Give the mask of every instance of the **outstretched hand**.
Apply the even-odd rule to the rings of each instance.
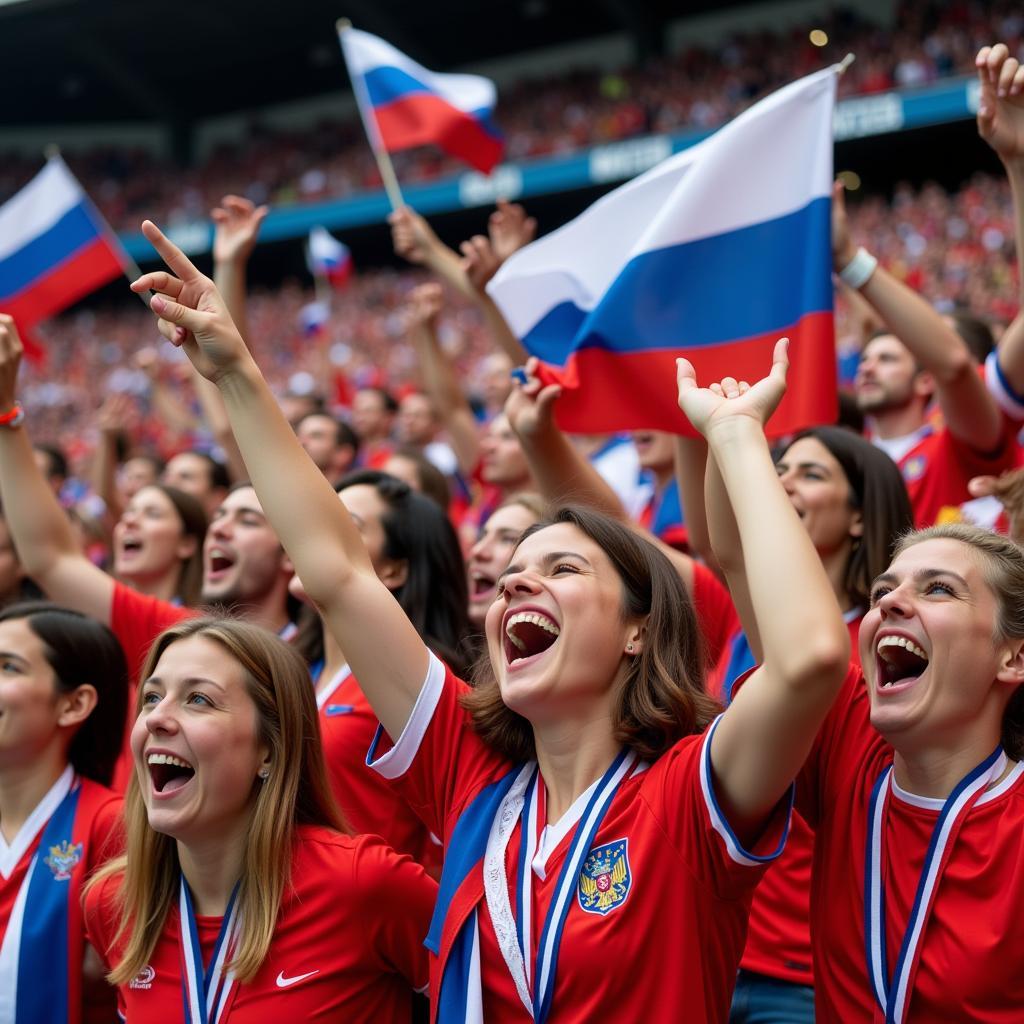
[[[405,308],[406,324],[408,328],[413,329],[425,327],[435,331],[442,309],[444,296],[442,286],[435,282],[428,282],[414,288],[409,294]]]
[[[857,249],[852,240],[845,204],[845,187],[842,181],[837,179],[832,184],[831,232],[833,260],[833,267],[837,273],[847,266],[856,254]]]
[[[132,290],[138,293],[153,291],[149,305],[158,318],[158,328],[163,337],[184,351],[198,372],[211,381],[215,381],[239,364],[248,352],[218,290],[211,279],[200,273],[180,249],[164,235],[156,225],[147,220],[142,225],[142,231],[172,272],[159,271],[143,275],[131,284]]]
[[[213,245],[213,256],[215,263],[238,262],[243,263],[248,260],[255,245],[260,227],[270,208],[266,205],[256,206],[251,200],[234,195],[227,195],[221,200],[221,204],[210,212],[215,226]]]
[[[968,484],[969,493],[976,498],[993,496],[1001,502],[1009,520],[1009,535],[1019,545],[1024,541],[1024,467],[1003,472],[1000,476],[980,476],[971,479]]]
[[[512,429],[520,439],[531,439],[554,428],[553,412],[555,403],[562,393],[562,387],[558,384],[544,385],[536,375],[540,362],[532,356],[524,367],[526,382],[516,381],[503,408]]]
[[[497,199],[497,209],[489,216],[488,229],[490,243],[499,266],[510,256],[519,249],[533,241],[537,228],[536,218],[528,217],[522,205],[511,203],[504,199]]]
[[[481,235],[477,235],[459,245],[462,257],[460,265],[470,284],[477,292],[483,293],[486,285],[496,273],[501,264],[488,237]]]
[[[396,254],[415,264],[423,264],[428,262],[432,254],[444,246],[425,218],[410,207],[406,206],[392,212],[387,219],[391,228],[393,247]]]
[[[771,370],[768,375],[752,385],[729,377],[707,387],[697,385],[695,370],[689,360],[682,358],[677,360],[678,399],[680,407],[695,429],[707,438],[722,423],[739,418],[753,419],[762,428],[778,406],[786,390],[786,377],[789,365],[788,352],[789,338],[782,338],[775,345]]]
[[[16,400],[17,392],[17,377],[23,353],[23,345],[12,316],[0,313],[0,412],[5,412],[12,408]]]
[[[1024,68],[1017,59],[1011,56],[1007,45],[1000,43],[993,46],[983,47],[976,56],[976,66],[979,78],[980,92],[977,120],[979,134],[996,152],[1005,163],[1024,160]]]

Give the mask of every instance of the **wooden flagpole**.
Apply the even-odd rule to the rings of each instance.
[[[336,23],[343,55],[352,85],[354,94],[366,135],[374,155],[386,191],[393,210],[401,209],[405,204],[390,156],[382,143],[363,75],[352,70],[348,63],[343,37],[345,32],[353,27],[349,19],[341,18]]]

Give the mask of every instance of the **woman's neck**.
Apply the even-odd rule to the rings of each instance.
[[[347,660],[342,650],[329,630],[324,625],[322,629],[323,641],[323,667],[316,685],[317,692],[319,692],[333,680],[339,671],[345,668],[347,664]]]
[[[180,574],[180,566],[175,564],[162,573],[133,576],[122,576],[122,580],[133,589],[144,595],[155,598],[162,601],[169,602],[179,595],[177,593]]]
[[[215,836],[201,841],[177,841],[177,847],[180,866],[192,895],[196,914],[207,916],[223,916],[235,885],[241,876],[248,832],[248,819],[243,826],[226,833],[222,831]]]
[[[0,771],[0,832],[7,843],[11,843],[34,810],[59,778],[67,766],[66,752],[60,744],[33,757],[30,764],[5,767]]]
[[[961,780],[988,757],[995,749],[996,741],[990,736],[980,738],[971,743],[961,743],[954,747],[943,748],[937,745],[908,752],[896,751],[894,757],[894,778],[897,785],[908,793],[927,798],[946,799]],[[1013,769],[1015,762],[1010,761],[1000,775],[1000,780]]]
[[[822,563],[837,599],[841,610],[845,613],[852,610],[855,606],[846,588],[846,570],[851,552],[851,546],[848,541],[838,549],[830,554],[822,555]]]
[[[604,774],[621,749],[621,744],[614,738],[610,713],[586,720],[541,727],[534,725],[534,736],[538,762],[547,793],[547,816],[549,824],[557,822],[584,791]]]

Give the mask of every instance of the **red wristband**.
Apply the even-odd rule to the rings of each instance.
[[[11,409],[0,415],[0,426],[19,426],[25,415],[24,410],[20,403],[15,402]]]

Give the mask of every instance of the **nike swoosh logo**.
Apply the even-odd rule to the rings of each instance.
[[[277,987],[282,988],[289,987],[302,981],[318,973],[319,969],[299,975],[286,978],[283,971],[278,974],[276,981]]]

